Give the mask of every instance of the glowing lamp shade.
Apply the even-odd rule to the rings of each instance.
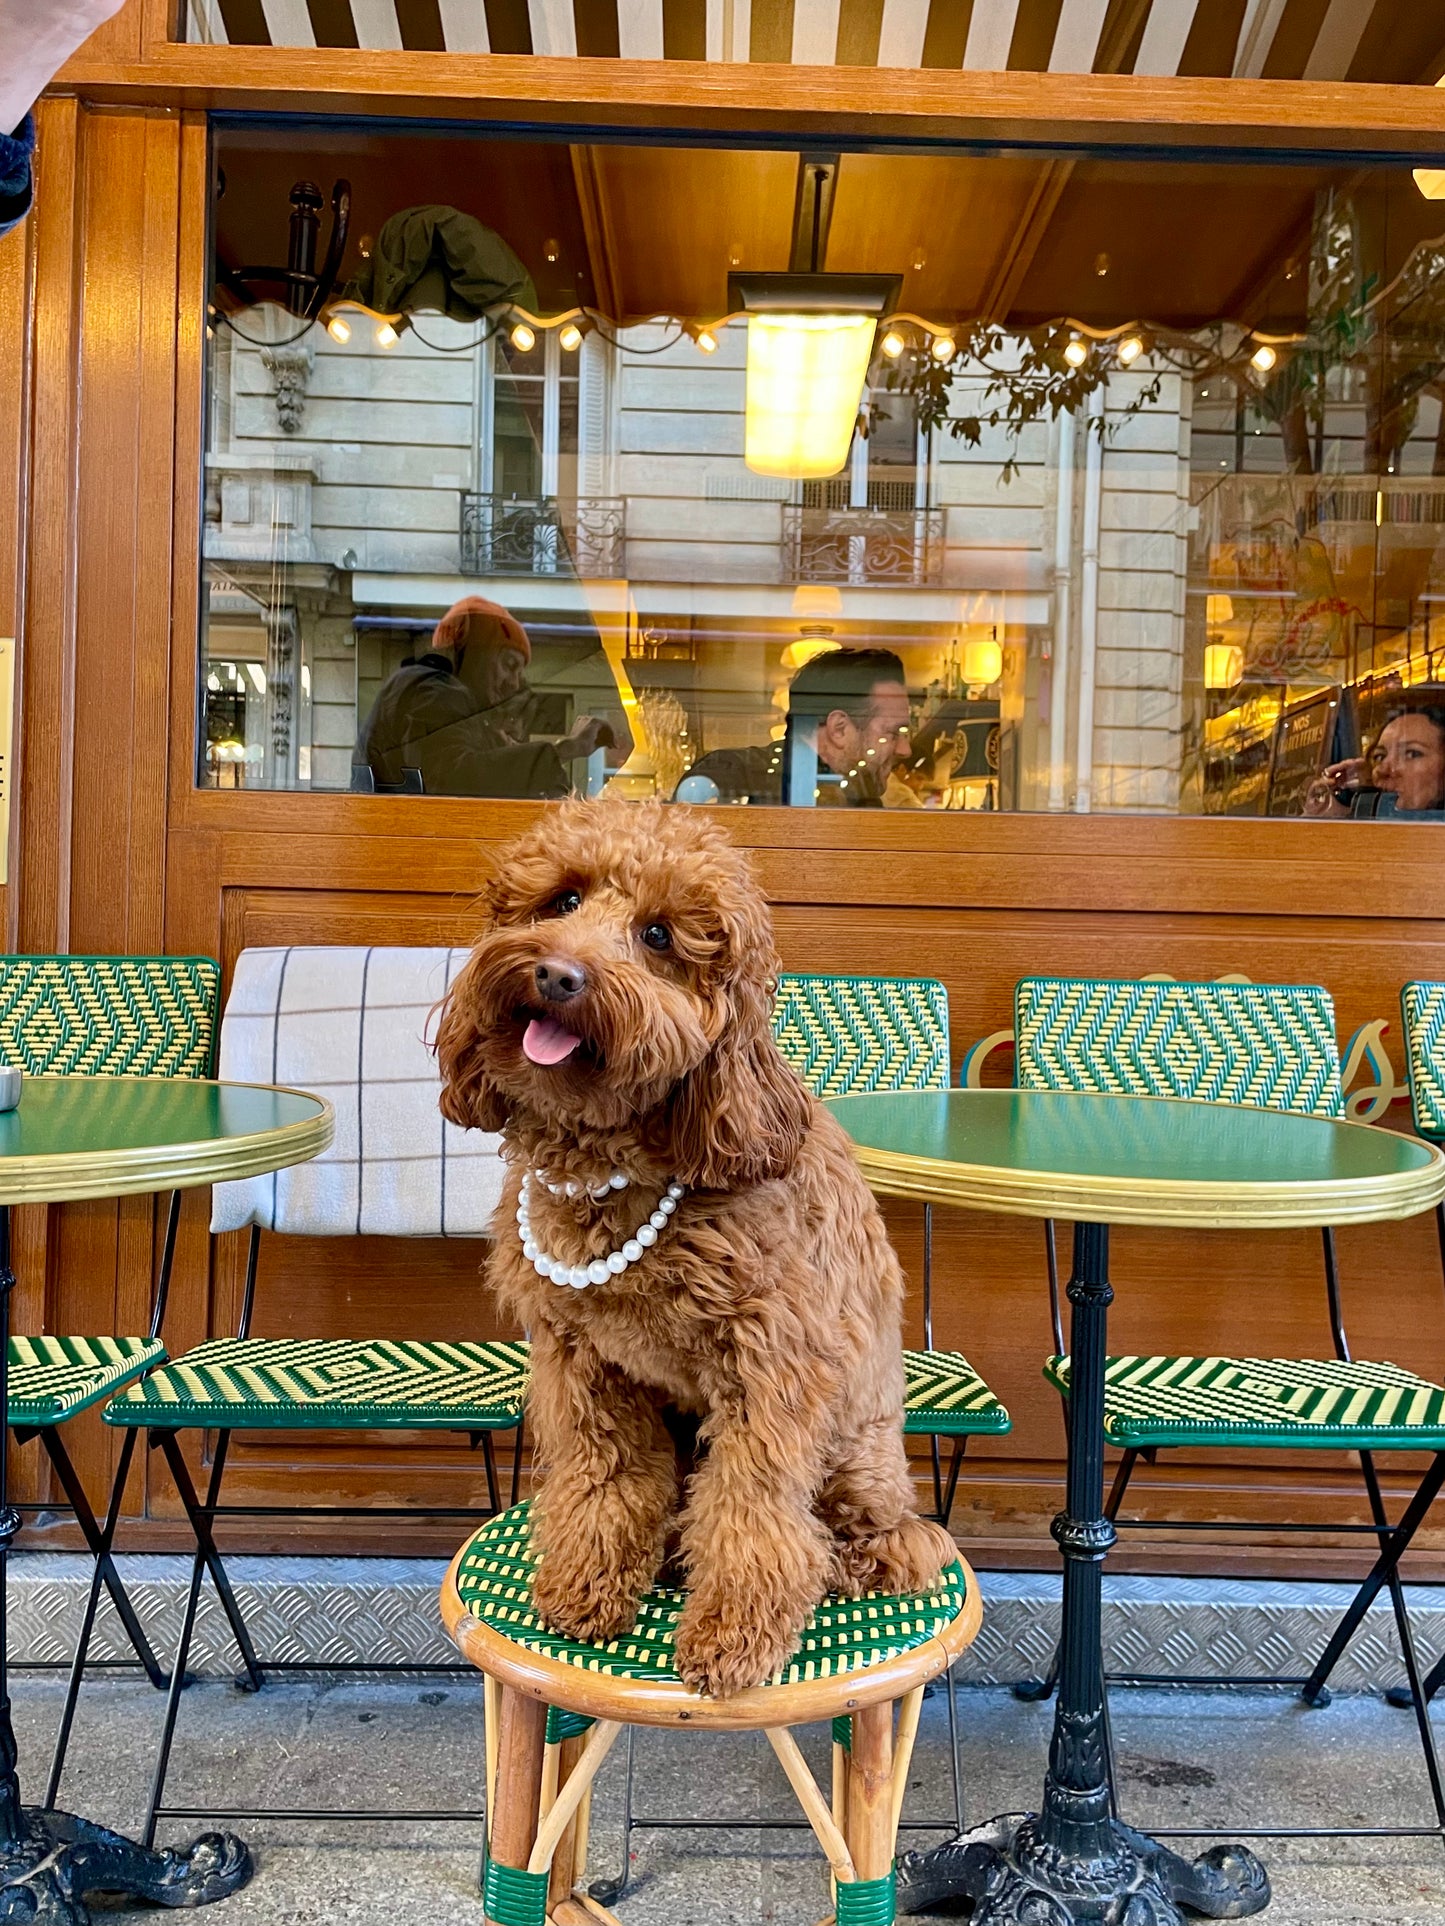
[[[751,313],[748,318],[745,427],[745,462],[754,473],[788,479],[821,478],[838,474],[846,463],[871,358],[876,327],[875,317],[866,313]]]
[[[1231,597],[1226,594],[1217,593],[1206,596],[1206,624],[1211,629],[1220,627],[1232,621],[1235,616]]]
[[[1420,168],[1412,170],[1412,177],[1419,192],[1426,200],[1445,200],[1445,170]]]
[[[1243,650],[1238,646],[1220,642],[1207,645],[1204,656],[1204,682],[1207,689],[1230,689],[1236,687],[1243,675]]]
[[[971,685],[991,685],[1001,678],[1003,667],[1003,650],[996,640],[988,639],[976,639],[965,642],[962,653],[962,670],[965,683]]]

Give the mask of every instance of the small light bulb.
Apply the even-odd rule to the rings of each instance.
[[[351,339],[351,328],[348,322],[339,314],[333,314],[327,322],[327,333],[338,343],[344,345]]]
[[[583,337],[582,331],[575,323],[569,322],[560,330],[559,339],[561,348],[566,352],[571,353],[576,351],[580,347]]]
[[[1138,335],[1131,335],[1124,338],[1118,345],[1117,353],[1119,361],[1126,366],[1130,365],[1143,353],[1144,343]]]
[[[934,336],[931,346],[931,354],[936,361],[943,363],[952,359],[956,351],[956,343],[953,337],[945,333]]]
[[[710,329],[702,328],[697,331],[695,337],[695,344],[700,352],[710,355],[717,351],[718,345],[716,337]]]
[[[560,244],[555,238],[549,237],[544,242],[544,258],[550,264],[556,263],[560,256]]]
[[[390,322],[383,321],[376,327],[375,338],[377,346],[384,349],[389,349],[397,344],[399,337],[397,330]]]
[[[914,250],[911,261],[911,266],[914,271],[922,271],[927,262],[927,256],[925,248],[920,244]]]
[[[906,345],[904,337],[895,330],[889,330],[884,336],[880,344],[883,353],[891,359],[896,359],[902,354]]]
[[[524,322],[518,322],[511,329],[509,338],[512,346],[521,353],[526,353],[532,350],[536,342],[536,336],[534,330]]]
[[[1275,348],[1266,343],[1261,343],[1251,357],[1251,365],[1260,372],[1268,372],[1275,366],[1278,358]]]
[[[1068,365],[1076,369],[1082,367],[1088,358],[1088,346],[1080,339],[1074,336],[1063,349],[1063,357]]]

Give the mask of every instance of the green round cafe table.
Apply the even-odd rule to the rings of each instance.
[[[1248,1107],[1160,1098],[989,1089],[852,1095],[828,1105],[852,1139],[863,1174],[876,1191],[955,1206],[1074,1222],[1066,1506],[1052,1527],[1064,1561],[1060,1678],[1041,1812],[999,1818],[900,1864],[899,1906],[914,1911],[947,1899],[972,1899],[972,1922],[1119,1922],[1121,1926],[1174,1926],[1188,1911],[1212,1917],[1246,1917],[1268,1904],[1270,1886],[1262,1864],[1241,1845],[1216,1846],[1191,1863],[1112,1818],[1107,1773],[1101,1630],[1101,1566],[1116,1534],[1103,1509],[1105,1358],[1110,1224],[1160,1225],[1194,1229],[1343,1225],[1406,1217],[1430,1209],[1445,1195],[1445,1156],[1417,1139],[1361,1125]]]
[[[7,1375],[11,1294],[10,1207],[17,1204],[62,1202],[189,1188],[268,1172],[315,1157],[333,1140],[334,1116],[330,1103],[304,1092],[264,1086],[178,1079],[67,1076],[25,1079],[18,1109],[0,1114],[0,1413],[8,1409]],[[84,1895],[97,1892],[129,1894],[170,1907],[190,1907],[223,1897],[244,1884],[252,1869],[249,1849],[231,1834],[206,1833],[184,1849],[152,1850],[75,1815],[42,1808],[22,1808],[6,1674],[4,1603],[8,1553],[21,1519],[7,1500],[8,1425],[0,1423],[0,1920],[33,1920],[65,1926],[90,1920]]]

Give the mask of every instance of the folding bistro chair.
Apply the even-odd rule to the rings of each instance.
[[[162,1451],[197,1543],[143,1837],[149,1844],[162,1817],[481,1820],[480,1811],[307,1810],[163,1804],[179,1704],[203,1575],[209,1570],[241,1656],[244,1684],[254,1691],[274,1672],[466,1672],[464,1665],[263,1660],[256,1654],[214,1534],[216,1521],[235,1517],[487,1518],[500,1508],[493,1433],[521,1428],[528,1350],[520,1341],[269,1339],[251,1336],[261,1234],[482,1237],[502,1190],[496,1142],[444,1123],[437,1106],[439,1076],[426,1037],[429,1015],[469,953],[465,949],[299,948],[242,952],[221,1028],[221,1075],[291,1084],[329,1096],[338,1117],[334,1144],[313,1163],[215,1189],[212,1230],[251,1230],[237,1335],[208,1340],[131,1387],[107,1407],[104,1419]],[[489,1502],[485,1507],[252,1505],[221,1502],[230,1439],[237,1432],[459,1432],[481,1448]],[[198,1494],[180,1442],[185,1431],[215,1434],[204,1499]],[[511,1473],[514,1502],[520,1470],[520,1434]]]
[[[947,1089],[950,1083],[949,1026],[946,986],[936,980],[801,974],[779,976],[773,1019],[773,1035],[787,1061],[816,1095],[828,1097],[871,1091]],[[932,1206],[925,1204],[921,1350],[905,1350],[905,1433],[929,1437],[935,1515],[948,1522],[969,1436],[1006,1434],[1012,1423],[1005,1408],[962,1354],[934,1349],[932,1294]],[[609,1906],[625,1891],[630,1871],[630,1835],[635,1830],[690,1830],[713,1823],[672,1817],[637,1817],[633,1815],[634,1731],[628,1728],[620,1879],[593,1881],[591,1896]],[[911,1821],[910,1830],[964,1829],[954,1693],[948,1688],[954,1810],[952,1822]],[[941,1467],[940,1437],[953,1441],[946,1481]],[[799,1822],[787,1821],[765,1829],[795,1830]]]
[[[220,974],[215,961],[202,957],[7,956],[0,959],[0,1060],[20,1066],[27,1076],[204,1077],[212,1073]],[[137,1660],[158,1690],[169,1684],[113,1563],[112,1548],[134,1450],[134,1436],[123,1439],[103,1522],[98,1521],[63,1438],[64,1427],[166,1358],[160,1338],[176,1243],[181,1194],[172,1192],[147,1336],[11,1336],[8,1352],[8,1422],[18,1444],[38,1438],[59,1480],[67,1504],[20,1504],[20,1512],[71,1511],[93,1559],[92,1577],[75,1650],[43,1804],[55,1804],[102,1587],[108,1592]]]
[[[1105,1436],[1122,1454],[1104,1511],[1121,1529],[1260,1530],[1248,1521],[1119,1518],[1132,1473],[1165,1449],[1340,1450],[1356,1452],[1373,1522],[1271,1524],[1270,1531],[1363,1534],[1377,1539],[1380,1558],[1309,1676],[1111,1674],[1117,1684],[1291,1685],[1314,1706],[1328,1703],[1327,1678],[1379,1588],[1388,1586],[1418,1722],[1438,1824],[1427,1832],[1445,1830],[1445,1801],[1397,1565],[1445,1475],[1445,1389],[1396,1365],[1353,1359],[1345,1327],[1333,1231],[1322,1230],[1325,1293],[1334,1351],[1333,1359],[1125,1356],[1106,1359]],[[1026,978],[1017,985],[1015,1001],[1017,1082],[1021,1088],[1128,1094],[1247,1105],[1335,1119],[1345,1115],[1332,1002],[1318,986]],[[1379,1450],[1429,1452],[1433,1462],[1397,1528],[1389,1522],[1373,1458]],[[1050,1261],[1050,1293],[1055,1349],[1044,1374],[1065,1399],[1070,1385],[1056,1266]],[[1021,1698],[1047,1697],[1055,1683],[1057,1662],[1048,1678],[1015,1687]]]

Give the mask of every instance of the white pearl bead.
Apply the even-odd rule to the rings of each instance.
[[[551,1260],[543,1253],[539,1253],[533,1260],[533,1266],[538,1275],[544,1277],[550,1277],[551,1269]]]
[[[571,1268],[559,1261],[553,1261],[549,1268],[549,1274],[553,1282],[560,1285],[568,1282]]]
[[[649,1247],[656,1242],[657,1232],[650,1222],[643,1225],[637,1230],[635,1241],[644,1248]]]
[[[681,1199],[685,1192],[685,1187],[678,1183],[673,1181],[667,1188],[667,1195],[676,1201]]]
[[[598,1259],[591,1262],[587,1268],[587,1275],[590,1282],[594,1284],[601,1284],[607,1282],[612,1274],[607,1261]]]
[[[524,1257],[529,1262],[535,1259],[538,1254],[538,1248],[534,1240],[529,1238],[524,1241],[522,1248]]]
[[[578,1265],[569,1269],[567,1282],[574,1288],[583,1288],[588,1282],[588,1266]]]
[[[660,1210],[652,1214],[649,1220],[650,1227],[655,1231],[660,1231],[666,1228],[668,1220],[667,1215]]]
[[[670,1195],[664,1195],[658,1206],[659,1212],[668,1217],[676,1210],[677,1204],[675,1199]]]
[[[622,1248],[622,1254],[630,1264],[638,1262],[643,1254],[643,1245],[641,1239],[637,1237],[626,1241]]]
[[[627,1267],[629,1261],[623,1249],[611,1252],[605,1261],[608,1272],[612,1275],[621,1275]]]
[[[615,1190],[620,1190],[626,1188],[630,1181],[627,1176],[620,1172],[613,1172],[609,1179],[609,1187]]]

